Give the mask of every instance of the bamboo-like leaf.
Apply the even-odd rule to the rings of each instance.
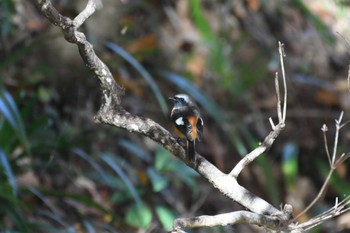
[[[149,85],[155,96],[164,114],[168,114],[168,108],[165,100],[161,93],[157,84],[154,80],[154,79],[148,71],[133,57],[126,51],[114,43],[109,42],[105,45],[114,52],[119,55],[132,65],[140,74],[146,81]]]
[[[151,159],[148,153],[144,152],[146,151],[142,149],[134,143],[131,142],[127,140],[120,140],[119,142],[118,140],[118,145],[119,145],[132,153],[136,155],[140,158],[146,162],[150,162],[151,160]]]
[[[113,183],[111,180],[98,163],[97,161],[96,161],[90,156],[85,152],[79,148],[74,148],[73,151],[74,153],[82,158],[90,164],[100,175],[103,180],[109,185],[113,187],[114,187]]]
[[[94,227],[89,221],[86,220],[83,222],[87,233],[96,233],[96,231]]]
[[[4,171],[7,177],[8,183],[11,185],[12,189],[14,195],[17,196],[18,190],[16,182],[15,176],[11,168],[10,164],[6,155],[2,149],[0,147],[0,160],[1,164],[4,169]]]
[[[0,87],[0,113],[2,113],[4,117],[10,124],[17,134],[21,142],[25,147],[25,148],[28,152],[29,149],[29,144],[25,130],[23,122],[21,118],[17,107],[11,95],[1,86]]]
[[[133,185],[127,176],[122,169],[118,166],[116,162],[112,157],[108,155],[104,155],[101,159],[113,169],[118,176],[122,179],[126,186],[129,190],[131,194],[136,202],[136,203],[140,204],[142,203],[141,199]]]
[[[56,190],[47,190],[43,189],[39,191],[44,195],[49,195],[54,197],[65,198],[70,198],[73,200],[90,207],[94,208],[103,212],[104,213],[113,215],[113,212],[112,212],[104,207],[100,204],[89,197],[85,195],[81,195],[67,192],[63,192]]]

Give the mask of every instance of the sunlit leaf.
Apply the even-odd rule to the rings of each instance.
[[[0,161],[5,173],[7,177],[8,183],[11,185],[13,193],[16,197],[18,191],[17,188],[17,186],[15,176],[11,168],[10,162],[9,162],[7,157],[5,153],[3,152],[1,148],[0,149]]]
[[[189,3],[190,3],[191,11],[194,21],[197,27],[201,33],[202,35],[208,42],[213,40],[215,37],[215,35],[210,26],[208,21],[204,16],[202,11],[201,2],[202,1],[194,0],[190,0]]]
[[[166,187],[168,183],[168,179],[164,176],[161,175],[152,168],[148,168],[147,171],[147,173],[151,181],[153,189],[153,191],[158,192],[162,190]]]
[[[147,229],[150,225],[152,218],[152,214],[151,210],[144,205],[142,204],[134,204],[134,205],[130,207],[127,211],[126,216],[126,222],[131,225],[134,226],[145,229]]]
[[[148,71],[133,57],[127,52],[123,49],[115,44],[110,42],[109,42],[105,45],[111,50],[119,55],[131,64],[140,74],[146,81],[149,85],[153,92],[161,108],[163,113],[166,114],[168,113],[168,108],[165,100],[161,93],[157,84],[154,80],[154,79]]]
[[[175,214],[168,208],[164,206],[156,206],[156,210],[155,208],[158,217],[164,228],[168,231],[170,231],[171,230],[173,226],[173,222],[175,218]]]

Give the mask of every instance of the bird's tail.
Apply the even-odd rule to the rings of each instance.
[[[191,141],[187,140],[187,157],[190,162],[194,162],[195,160],[195,140]]]

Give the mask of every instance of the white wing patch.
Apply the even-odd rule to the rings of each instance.
[[[202,118],[199,118],[200,124],[202,126],[203,126],[203,122]]]
[[[176,119],[175,122],[177,125],[185,125],[184,120],[183,122],[183,117],[180,117]]]

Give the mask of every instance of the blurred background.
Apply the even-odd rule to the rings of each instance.
[[[81,29],[93,44],[96,52],[111,70],[116,81],[126,87],[122,105],[131,113],[151,118],[170,130],[168,97],[178,93],[189,93],[202,109],[205,125],[203,140],[198,145],[198,152],[224,172],[229,172],[242,157],[257,146],[271,130],[268,118],[276,119],[276,102],[273,76],[279,69],[278,40],[284,43],[287,56],[285,60],[288,86],[288,105],[286,127],[271,149],[243,171],[239,178],[240,184],[279,208],[281,203],[293,204],[296,215],[315,198],[329,170],[321,128],[326,123],[329,147],[332,151],[335,131],[334,121],[344,109],[344,122],[349,118],[350,101],[347,77],[350,57],[348,39],[350,40],[350,2],[345,0],[247,0],[243,1],[153,0],[103,0],[104,7],[87,20]],[[0,203],[0,232],[165,232],[171,229],[174,218],[224,213],[242,209],[217,191],[196,173],[157,144],[142,136],[109,126],[94,123],[94,115],[99,107],[101,95],[98,81],[84,65],[76,46],[65,41],[59,29],[48,22],[28,0],[0,0],[0,7]],[[338,167],[322,200],[299,220],[304,221],[330,208],[337,198],[341,199],[350,194],[349,165],[349,160]],[[350,232],[350,214],[345,214],[321,225],[310,232]],[[73,18],[85,7],[86,1],[52,1],[60,13]],[[188,232],[266,232],[257,226],[237,225],[224,227],[193,229]],[[340,132],[338,154],[350,151],[349,125]]]

